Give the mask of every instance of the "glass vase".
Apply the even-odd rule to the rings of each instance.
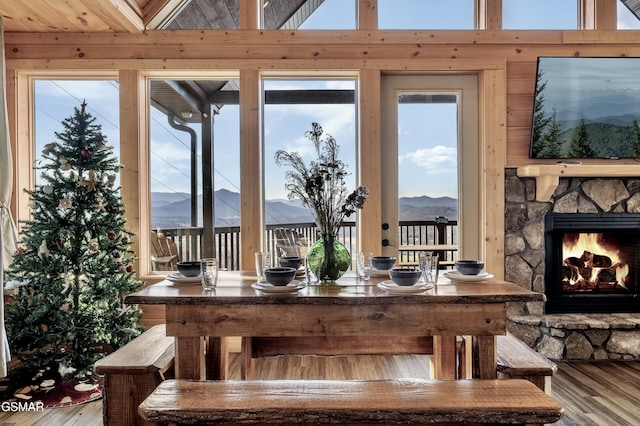
[[[319,240],[312,245],[307,255],[307,264],[312,273],[317,277],[320,282],[329,283],[334,282],[344,274],[351,264],[351,260],[349,252],[345,246],[339,241],[335,235],[323,234]]]

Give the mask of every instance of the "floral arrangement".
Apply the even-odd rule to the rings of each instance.
[[[276,164],[280,166],[285,165],[291,166],[293,170],[287,171],[285,188],[289,191],[288,200],[298,198],[315,213],[316,225],[322,235],[336,235],[344,219],[354,213],[358,209],[362,209],[369,191],[364,187],[360,186],[352,192],[348,192],[344,179],[347,174],[345,164],[338,158],[339,146],[334,138],[327,134],[326,138],[322,139],[323,129],[318,123],[312,122],[312,130],[306,132],[305,136],[313,142],[317,158],[307,165],[298,153],[279,150],[275,153]]]

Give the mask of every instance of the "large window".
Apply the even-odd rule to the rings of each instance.
[[[304,1],[270,0],[263,3],[261,19],[261,28],[270,29],[320,29],[324,30],[351,29],[356,29],[356,0],[310,0]],[[295,3],[303,3],[299,7]]]
[[[503,29],[525,30],[530,29],[565,30],[578,29],[578,0],[539,0],[535,1],[513,0],[503,0],[502,4],[503,8]]]
[[[196,260],[205,256],[218,256],[222,268],[237,269],[239,265],[240,199],[239,105],[239,93],[237,80],[150,80],[150,156],[151,228],[162,236],[170,238],[176,245],[179,260]],[[151,263],[154,269],[175,269],[175,264],[160,265]]]
[[[619,0],[617,3],[617,29],[622,30],[636,30],[640,29],[640,20],[623,2]]]
[[[475,29],[475,0],[449,0],[445,1],[437,0],[378,0],[378,28],[383,29]]]
[[[276,228],[294,228],[309,246],[316,238],[313,212],[301,204],[299,199],[288,200],[288,192],[285,187],[287,167],[280,167],[275,164],[274,156],[277,150],[296,151],[301,155],[307,164],[315,157],[313,143],[305,137],[305,133],[312,129],[312,123],[317,122],[324,130],[323,138],[331,134],[340,146],[339,157],[347,166],[348,175],[345,179],[349,190],[355,189],[357,173],[356,166],[356,152],[357,130],[355,97],[356,79],[282,79],[268,78],[263,80],[264,98],[264,169],[265,221],[267,228],[267,244],[271,250],[275,244],[271,231]],[[352,254],[356,252],[355,217],[352,216],[342,229],[340,237]]]

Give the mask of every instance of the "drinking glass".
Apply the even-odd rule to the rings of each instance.
[[[218,262],[217,258],[206,258],[200,260],[201,274],[201,282],[203,289],[207,291],[215,289],[217,284],[218,274]]]
[[[272,256],[271,252],[265,251],[257,252],[255,254],[256,273],[258,277],[258,281],[262,283],[266,282],[265,274],[264,273],[265,269],[271,268],[272,263]]]
[[[438,272],[439,260],[438,255],[428,252],[420,255],[419,265],[422,272],[422,277],[423,281],[427,284],[431,284],[436,285],[438,277]]]
[[[371,276],[371,270],[372,268],[371,261],[373,254],[369,252],[361,252],[357,254],[357,269],[358,279],[364,281],[369,281]]]

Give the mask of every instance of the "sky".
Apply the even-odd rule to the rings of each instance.
[[[457,197],[456,185],[444,186],[442,182],[456,179],[443,179],[443,172],[456,174],[457,158],[456,117],[455,108],[430,105],[400,106],[399,130],[400,196],[415,196],[420,195]],[[265,107],[264,154],[265,188],[266,198],[286,198],[283,182],[286,168],[274,166],[273,155],[278,148],[310,154],[310,142],[303,137],[313,121],[319,122],[327,133],[335,137],[341,147],[341,157],[350,167],[349,187],[355,186],[355,142],[357,138],[356,111],[353,105],[313,106],[296,107],[277,105]],[[117,146],[119,138],[118,86],[116,81],[43,81],[36,81],[36,124],[37,154],[44,144],[55,140],[54,132],[62,130],[59,122],[72,115],[74,109],[86,98],[89,111],[96,117],[109,143]],[[390,29],[420,29],[473,28],[473,0],[379,0],[379,27]],[[189,192],[189,144],[184,135],[171,128],[163,115],[152,109],[151,134],[152,192]],[[505,27],[516,29],[527,28],[552,29],[575,28],[577,0],[540,0],[532,3],[519,0],[504,0]],[[238,192],[240,184],[238,106],[226,105],[215,118],[215,188]],[[355,29],[355,1],[326,0],[303,25],[301,29]],[[270,80],[265,85],[274,88],[298,87],[315,88],[355,88],[354,80],[303,82]],[[639,28],[638,22],[623,5],[619,5],[619,28]],[[551,7],[555,14],[547,13]],[[126,158],[122,162],[126,168]]]

